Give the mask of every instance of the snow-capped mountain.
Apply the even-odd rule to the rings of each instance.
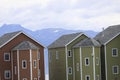
[[[4,25],[0,27],[0,36],[6,33],[17,31],[21,30],[25,32],[39,41],[44,45],[47,46],[50,44],[59,37],[64,34],[74,33],[77,32],[83,32],[88,35],[88,36],[93,37],[97,34],[97,32],[91,31],[87,30],[89,31],[75,30],[67,30],[59,28],[53,28],[43,29],[35,31],[31,31],[31,30],[25,28],[18,24],[7,24],[9,25],[5,24]]]

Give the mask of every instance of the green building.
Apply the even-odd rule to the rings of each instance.
[[[100,80],[101,75],[101,71],[100,67],[101,69],[100,56],[100,45],[95,39],[87,38],[83,40],[78,43],[73,47],[74,49],[74,58],[73,56],[74,60],[74,79],[71,80]]]
[[[80,41],[88,37],[84,34],[82,33],[75,33],[73,34],[64,35],[62,36],[50,45],[48,46],[49,50],[48,48],[49,58],[49,80],[73,80],[74,76],[73,73],[74,71],[73,72],[74,66],[73,60],[74,61],[73,55],[74,57],[73,52],[73,46]]]
[[[106,29],[98,34],[93,38],[91,38],[82,33],[76,33],[64,35],[59,38],[50,45],[48,46],[49,62],[49,80],[119,80],[120,78],[119,72],[120,60],[119,56],[120,56],[119,52],[120,48],[119,43],[120,45],[120,25],[115,25],[117,26],[111,26]]]
[[[101,68],[101,72],[102,80],[120,80],[120,69],[119,71],[120,67],[120,25],[113,25],[115,26],[111,26],[106,29],[98,34],[94,39],[96,39],[101,45],[101,65],[102,63]]]

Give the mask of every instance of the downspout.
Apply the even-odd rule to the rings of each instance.
[[[105,47],[104,51],[105,49],[105,64],[106,76],[106,80],[107,80],[107,61],[106,50],[106,45],[104,45]]]

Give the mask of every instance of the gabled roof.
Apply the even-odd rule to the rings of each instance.
[[[74,47],[81,47],[79,46],[83,47],[96,46],[98,46],[96,47],[100,46],[100,43],[98,42],[94,39],[90,38],[85,38],[87,39],[84,39],[75,45]]]
[[[53,48],[64,47],[70,43],[75,39],[81,36],[83,33],[79,32],[81,33],[76,33],[64,35],[59,38],[51,44],[47,47],[49,48]]]
[[[111,26],[106,29],[98,34],[99,35],[96,35],[94,39],[101,43],[103,45],[107,44],[109,42],[113,39],[120,34],[120,25],[113,25],[115,26]]]
[[[42,45],[36,40],[27,35],[25,32],[21,31],[17,31],[15,32],[7,33],[0,37],[0,48],[7,44],[9,42],[16,37],[22,33],[24,34],[39,44],[44,47],[43,45]]]
[[[15,50],[23,50],[34,49],[38,49],[38,47],[32,43],[28,41],[24,41],[22,42],[12,49]]]

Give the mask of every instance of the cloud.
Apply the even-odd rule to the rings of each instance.
[[[120,18],[120,8],[119,10],[120,4],[120,0],[98,0],[100,1],[94,0],[89,0],[91,1],[85,0],[10,0],[12,1],[6,0],[0,0],[0,25],[1,25],[5,23],[11,24],[10,23],[14,24],[13,23],[24,25],[23,26],[32,30],[43,29],[43,28],[56,27],[54,28],[78,29],[86,30],[87,29],[99,31],[103,28],[101,27],[107,27],[107,26],[115,24],[119,24],[120,21],[119,16]]]

